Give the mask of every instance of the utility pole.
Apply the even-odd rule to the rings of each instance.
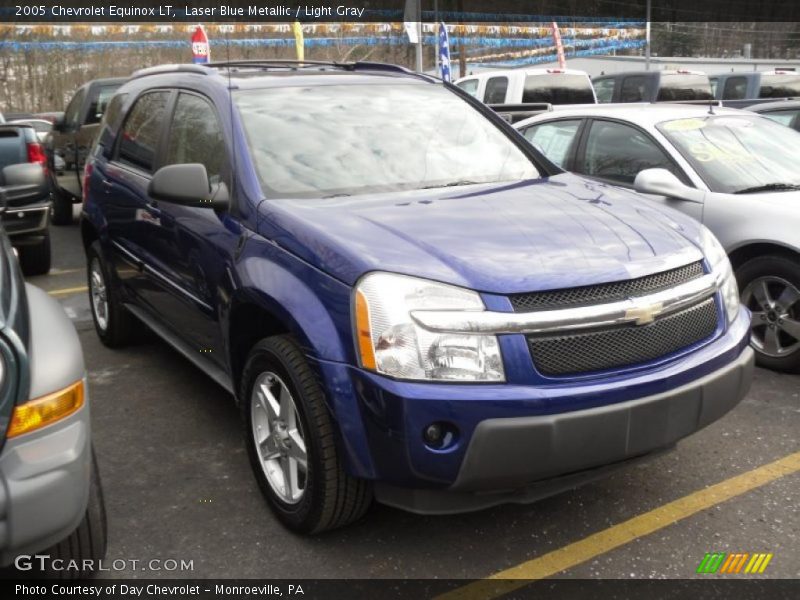
[[[462,35],[462,41],[458,44],[459,54],[459,77],[463,77],[467,75],[466,49],[463,40],[466,36]],[[464,11],[463,0],[457,0],[457,10],[460,16],[462,15]],[[461,24],[464,22],[459,19],[458,23]]]
[[[439,20],[438,13],[438,0],[434,0],[434,27],[435,37],[437,41],[434,49],[435,65],[436,75],[438,76],[440,73],[439,43],[438,42]]]
[[[416,71],[421,73],[423,70],[423,58],[422,23],[421,0],[416,0],[416,11],[418,20],[416,24],[418,37],[416,47]]]
[[[645,58],[646,58],[645,65],[645,70],[650,70],[651,46],[651,0],[647,0],[646,9],[646,35]]]

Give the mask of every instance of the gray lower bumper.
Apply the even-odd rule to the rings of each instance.
[[[671,446],[681,439],[717,420],[739,403],[749,389],[754,363],[754,352],[747,347],[736,361],[703,378],[665,393],[597,408],[554,415],[507,419],[488,419],[479,424],[472,437],[456,481],[446,490],[418,490],[376,485],[376,497],[381,502],[418,513],[433,514],[469,511],[509,502],[530,502],[558,493],[599,477],[631,460]]]
[[[91,459],[89,408],[87,403],[75,413],[54,425],[7,441],[0,456],[0,565],[9,564],[18,554],[42,551],[65,538],[78,526],[86,510],[90,483]]]

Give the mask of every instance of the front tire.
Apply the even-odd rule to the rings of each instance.
[[[134,324],[134,317],[129,313],[120,300],[118,290],[115,285],[109,266],[103,257],[103,253],[99,241],[95,241],[87,250],[87,279],[91,311],[96,332],[102,343],[108,347],[113,348],[125,346],[133,341],[135,333]]]
[[[25,276],[33,276],[46,274],[50,271],[51,265],[51,247],[50,234],[49,230],[45,230],[43,239],[38,244],[21,246],[18,249],[20,268]]]
[[[756,353],[756,361],[759,366],[779,371],[800,373],[800,260],[777,255],[755,257],[742,265],[736,272],[742,303],[752,312],[751,345]]]
[[[95,456],[92,449],[92,467],[90,483],[89,499],[86,511],[81,522],[73,533],[41,554],[50,554],[49,566],[56,559],[63,559],[61,564],[66,565],[72,562],[80,567],[86,560],[96,567],[101,559],[105,557],[107,549],[107,520],[101,483]],[[57,570],[49,569],[40,574],[49,579],[73,579],[91,577],[97,573],[93,570]]]
[[[345,472],[334,438],[334,427],[325,402],[323,390],[294,338],[288,334],[263,339],[250,352],[242,377],[240,394],[246,447],[259,486],[275,515],[289,529],[303,533],[317,533],[347,525],[361,518],[373,502],[370,482],[352,477]]]

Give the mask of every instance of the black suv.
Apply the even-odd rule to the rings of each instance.
[[[82,199],[82,177],[84,164],[89,150],[99,129],[100,123],[109,101],[115,92],[125,80],[124,78],[107,78],[90,81],[79,88],[75,93],[66,108],[64,115],[54,123],[48,146],[48,152],[54,190],[53,213],[53,224],[64,225],[72,222],[72,205]],[[64,169],[57,168],[62,160],[64,164]]]

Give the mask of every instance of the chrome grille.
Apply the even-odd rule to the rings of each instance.
[[[709,338],[717,328],[717,312],[714,298],[710,298],[685,310],[662,317],[647,325],[639,326],[633,324],[579,333],[527,337],[534,364],[539,372],[545,375],[562,375],[584,373],[634,365],[660,358]]]
[[[700,277],[704,274],[702,263],[700,261],[667,271],[634,279],[597,285],[513,295],[509,296],[514,312],[527,312],[583,305],[605,303],[656,292],[673,287]]]

